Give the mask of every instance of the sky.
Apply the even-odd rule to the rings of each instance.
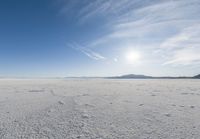
[[[127,74],[140,74],[156,76],[192,76],[200,73],[200,0],[0,0],[0,77],[56,77],[79,76],[111,76]]]

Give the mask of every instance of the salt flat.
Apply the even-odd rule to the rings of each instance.
[[[125,80],[88,79],[70,79],[66,80],[62,79],[0,79],[0,139],[88,139],[199,139],[200,135],[200,80]]]

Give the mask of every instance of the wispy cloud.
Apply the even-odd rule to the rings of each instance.
[[[79,51],[81,51],[90,57],[96,57],[92,59],[105,59],[101,55],[91,52],[90,48],[106,46],[109,47],[115,47],[113,44],[119,43],[124,44],[128,43],[134,47],[136,45],[142,47],[141,49],[149,49],[149,54],[152,51],[158,51],[157,56],[164,52],[164,56],[160,59],[164,65],[177,64],[193,64],[197,61],[199,61],[199,57],[196,52],[199,51],[200,37],[200,28],[198,24],[196,24],[200,22],[200,0],[146,0],[143,1],[139,0],[96,0],[92,1],[86,0],[84,6],[80,7],[78,11],[75,15],[77,16],[79,22],[83,23],[90,22],[94,17],[95,21],[98,16],[106,20],[101,26],[106,26],[109,30],[107,33],[98,38],[88,41],[88,48],[79,48]],[[152,50],[148,48],[152,46]]]
[[[168,64],[179,65],[186,65],[195,64],[200,62],[200,53],[199,55],[200,49],[200,45],[199,47],[200,41],[199,39],[200,35],[200,24],[197,24],[190,27],[183,29],[179,34],[172,37],[166,40],[161,46],[162,49],[169,53],[172,53],[170,57],[169,55],[168,61],[163,64],[166,65],[170,65]]]
[[[138,37],[145,37],[145,35],[150,34],[154,34],[160,30],[160,32],[166,33],[168,29],[169,30],[181,30],[199,21],[199,17],[200,7],[199,2],[195,0],[191,1],[181,0],[183,1],[166,1],[162,2],[162,1],[152,3],[148,5],[146,4],[148,3],[136,3],[141,5],[143,5],[142,6],[128,10],[122,13],[117,17],[119,18],[112,19],[110,28],[112,28],[112,32],[102,38],[105,41],[101,41],[101,42],[110,41],[110,39],[117,38],[117,39],[122,38],[133,37],[131,38]],[[122,5],[122,7],[128,7],[131,5]],[[159,33],[157,37],[161,37]],[[169,36],[164,36],[167,37]]]
[[[134,9],[126,12],[120,15],[116,20],[110,27],[112,28],[112,32],[101,38],[92,42],[91,45],[94,46],[98,46],[105,45],[113,41],[118,41],[125,42],[129,41],[130,44],[134,45],[137,41],[141,39],[148,42],[148,45],[144,45],[145,43],[141,41],[139,42],[141,47],[152,47],[156,50],[163,49],[160,51],[164,51],[164,55],[162,60],[164,64],[162,65],[188,65],[195,64],[200,62],[200,57],[198,53],[200,51],[199,47],[200,41],[200,25],[196,23],[200,23],[200,17],[198,13],[200,12],[200,2],[196,0],[189,1],[183,0],[181,1],[170,1],[160,2]],[[156,41],[160,42],[156,45],[151,45]]]
[[[179,34],[175,34],[177,35],[171,37],[171,38],[166,39],[166,41],[164,41],[161,45],[162,48],[166,48],[171,49],[187,47],[192,47],[190,46],[196,47],[198,46],[199,48],[200,41],[199,36],[200,38],[200,24],[196,24],[198,23],[194,24],[192,24],[194,25],[183,29],[182,30]]]
[[[199,56],[200,49],[198,48],[190,47],[192,48],[186,48],[179,50],[175,51],[173,55],[170,59],[170,60],[164,63],[163,65],[189,65],[196,64],[200,63],[200,54]]]
[[[84,54],[90,58],[94,60],[105,60],[106,58],[98,53],[93,51],[93,50],[90,49],[79,45],[80,44],[75,43],[71,43],[66,45],[74,49],[75,50],[82,52]]]

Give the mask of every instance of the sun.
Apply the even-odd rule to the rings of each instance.
[[[139,51],[131,51],[127,52],[125,56],[126,60],[129,64],[133,64],[138,63],[141,57],[141,55]]]

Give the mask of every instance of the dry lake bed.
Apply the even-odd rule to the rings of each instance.
[[[184,80],[180,79],[176,80],[161,80],[157,79],[149,80],[120,80],[98,79],[0,79],[0,139],[200,139],[200,80]]]

